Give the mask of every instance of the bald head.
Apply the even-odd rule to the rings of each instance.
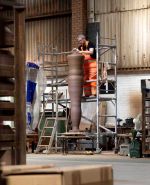
[[[81,34],[79,36],[78,34],[77,40],[79,41],[86,38],[85,35]]]

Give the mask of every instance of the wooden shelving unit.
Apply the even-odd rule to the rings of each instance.
[[[23,5],[14,3],[13,1],[0,0],[0,44],[0,124],[1,130],[5,130],[5,132],[0,132],[0,160],[3,161],[3,157],[9,150],[11,154],[11,158],[8,163],[13,164],[26,164],[26,101],[25,96],[26,98],[25,87],[25,8]],[[2,121],[14,121],[14,128],[4,125]],[[6,16],[8,11],[12,13],[12,18],[11,22],[7,20]],[[9,26],[10,23],[13,28],[12,32],[7,31],[6,27]]]
[[[142,153],[143,155],[148,154],[150,154],[150,87],[147,87],[146,85],[146,81],[150,83],[150,80],[141,80],[142,97]]]

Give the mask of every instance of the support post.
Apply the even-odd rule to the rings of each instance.
[[[14,101],[15,101],[15,119],[16,137],[16,155],[15,153],[16,159],[16,164],[25,164],[26,162],[26,103],[25,96],[26,98],[25,85],[25,13],[24,8],[14,8],[14,13],[15,19],[14,17],[15,23],[14,22],[15,28],[15,91],[16,97]]]

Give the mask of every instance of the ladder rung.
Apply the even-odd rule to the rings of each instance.
[[[41,136],[39,137],[46,138],[50,138],[52,136]]]
[[[46,120],[55,120],[57,118],[55,117],[47,117]]]
[[[62,147],[51,147],[51,149],[62,149]]]
[[[48,120],[57,120],[55,119],[60,120],[67,120],[67,118],[65,117],[56,117],[58,118],[54,117],[45,118]]]
[[[50,112],[54,109],[44,109],[44,112]]]
[[[99,117],[116,117],[116,115],[99,115]]]
[[[42,129],[50,129],[48,128],[53,129],[54,127],[54,126],[52,127],[45,127]]]
[[[58,120],[67,120],[67,118],[65,117],[58,117]]]

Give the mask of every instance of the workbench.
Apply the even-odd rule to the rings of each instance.
[[[75,148],[76,151],[77,147],[79,150],[79,146],[77,146],[81,144],[81,143],[83,144],[85,143],[86,145],[86,142],[82,143],[82,140],[90,140],[92,141],[91,145],[92,143],[92,151],[94,151],[94,144],[95,136],[93,135],[89,135],[85,133],[79,132],[68,132],[64,133],[61,133],[63,134],[59,137],[62,141],[62,150],[63,154],[67,154],[69,149],[69,145],[75,146],[73,150],[72,148],[73,152]],[[78,141],[80,140],[80,143]]]

